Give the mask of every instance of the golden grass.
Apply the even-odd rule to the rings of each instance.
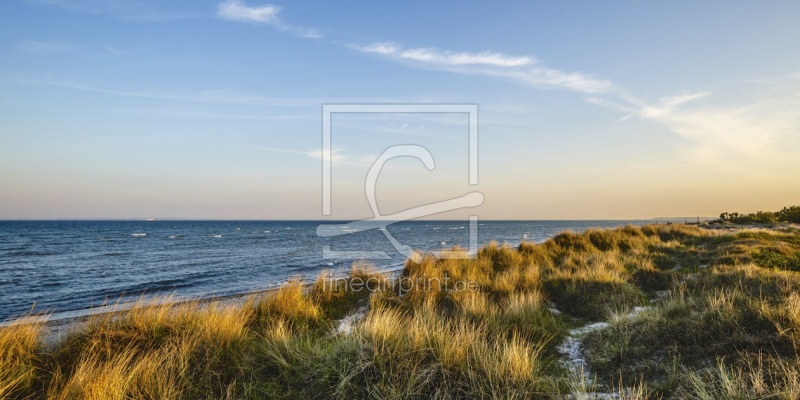
[[[711,368],[697,371],[687,370],[681,378],[681,385],[676,394],[685,398],[703,400],[730,399],[773,399],[792,400],[800,398],[800,364],[796,361],[784,360],[759,354],[740,366],[732,366],[723,359],[719,359]]]
[[[565,232],[541,244],[521,243],[517,249],[492,243],[480,249],[475,259],[424,257],[421,263],[406,262],[402,283],[393,282],[362,264],[355,264],[349,275],[338,280],[325,271],[310,285],[295,278],[276,291],[247,299],[243,304],[187,302],[175,304],[166,299],[140,302],[130,309],[91,317],[51,346],[44,346],[41,320],[22,319],[0,329],[0,398],[99,399],[274,398],[539,398],[584,395],[592,389],[565,372],[555,347],[563,341],[569,324],[609,318],[610,328],[587,339],[589,348],[606,347],[607,360],[595,351],[592,366],[602,372],[619,371],[618,363],[654,355],[662,338],[675,338],[698,354],[717,356],[732,348],[765,349],[766,342],[800,351],[800,280],[794,273],[750,265],[727,265],[725,260],[740,259],[757,248],[775,248],[788,255],[796,249],[786,233],[746,232],[747,238],[680,225]],[[643,383],[637,371],[652,371],[652,360],[628,365],[633,374],[623,378],[611,373],[607,384],[622,398],[637,399],[665,395],[699,398],[776,395],[794,399],[800,392],[799,360],[784,353],[757,358],[747,354],[748,362],[702,369],[692,360],[673,361],[679,366],[663,380]],[[362,305],[370,309],[349,334],[332,334],[337,320]],[[663,289],[672,289],[652,310],[630,317],[628,311]],[[374,290],[352,291],[351,284],[368,281]],[[471,290],[459,290],[455,282],[471,282]],[[558,316],[549,309],[554,306],[566,314]]]
[[[42,345],[42,339],[43,319],[34,317],[24,317],[15,321],[8,326],[0,329],[0,398],[7,398],[16,397],[23,393],[30,391],[37,374],[37,366]]]
[[[321,307],[307,296],[305,292],[305,286],[300,279],[292,279],[274,292],[253,303],[254,325],[261,329],[267,328],[277,321],[280,321],[293,330],[300,332],[308,330],[325,328],[327,324]]]

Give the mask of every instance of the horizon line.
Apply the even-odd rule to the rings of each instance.
[[[0,218],[0,222],[17,222],[38,221],[45,222],[49,221],[80,222],[103,221],[116,222],[148,222],[171,221],[182,221],[191,222],[200,221],[223,222],[227,221],[234,222],[258,222],[267,221],[296,222],[317,222],[321,221],[325,222],[338,221],[359,221],[363,219],[308,219],[304,218],[294,219],[253,219],[247,218],[243,219],[233,218],[128,218],[103,217],[97,218],[78,218],[67,217],[63,218]],[[500,221],[589,221],[640,221],[683,220],[695,220],[699,218],[702,220],[717,219],[719,217],[703,216],[678,216],[674,217],[657,217],[635,218],[581,218],[527,219],[480,219],[479,221],[491,222]],[[463,222],[467,219],[413,219],[409,220],[397,220],[392,223],[409,222]]]

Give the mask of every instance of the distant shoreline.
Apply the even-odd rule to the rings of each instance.
[[[733,230],[706,229],[693,225],[674,223],[587,230],[581,233],[564,231],[544,242],[505,246],[494,243],[482,246],[474,260],[427,259],[387,273],[402,271],[406,281],[381,280],[377,273],[356,269],[330,287],[324,274],[313,281],[289,282],[280,287],[237,295],[159,303],[131,303],[90,316],[55,322],[25,319],[0,327],[19,355],[6,370],[30,372],[55,384],[41,385],[39,380],[20,381],[19,392],[33,398],[66,394],[105,378],[104,387],[120,388],[131,397],[148,393],[186,397],[222,398],[235,390],[239,397],[338,397],[366,398],[390,378],[421,384],[390,387],[380,394],[413,397],[421,391],[459,394],[453,397],[576,397],[592,392],[610,398],[616,393],[645,393],[664,398],[694,398],[705,389],[693,386],[702,375],[704,385],[723,385],[744,376],[757,380],[743,383],[740,398],[750,398],[750,386],[763,388],[764,397],[785,393],[785,388],[759,379],[787,374],[796,388],[800,374],[794,332],[798,329],[795,287],[800,287],[800,230],[771,230],[740,226]],[[475,289],[465,292],[449,282],[475,282]],[[374,290],[363,291],[365,277],[378,279]],[[664,363],[663,354],[675,351],[673,363]],[[707,368],[716,361],[719,369]]]

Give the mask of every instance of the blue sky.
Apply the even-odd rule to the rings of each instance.
[[[715,215],[722,211],[776,209],[800,200],[800,52],[798,47],[800,4],[791,2],[518,2],[502,6],[489,2],[328,2],[68,0],[11,0],[0,7],[0,218],[321,218],[321,105],[327,103],[466,103],[480,106],[480,186],[466,185],[466,126],[461,115],[343,115],[334,117],[333,219],[372,217],[364,195],[364,177],[371,162],[389,145],[408,142],[429,148],[438,166],[429,172],[415,159],[394,159],[380,177],[377,194],[383,214],[462,195],[477,189],[486,195],[480,208],[438,215],[432,218],[459,218],[472,213],[486,219],[588,219]]]

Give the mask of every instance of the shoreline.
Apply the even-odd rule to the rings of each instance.
[[[129,312],[131,303],[96,310],[93,315],[109,316],[72,331],[92,315],[47,322],[25,321],[0,330],[0,346],[11,346],[21,364],[0,368],[12,371],[33,371],[17,390],[34,399],[96,388],[118,388],[125,397],[206,398],[414,397],[414,393],[443,393],[455,398],[584,398],[679,399],[731,389],[735,398],[766,398],[783,393],[800,396],[800,317],[800,230],[743,226],[718,229],[678,224],[563,232],[541,243],[526,242],[514,248],[494,243],[481,247],[474,259],[439,259],[432,257],[383,273],[355,269],[329,289],[325,280],[294,282],[275,288],[233,295],[148,304]],[[348,290],[353,284],[377,275],[394,276],[400,272],[411,281],[422,280],[430,284],[406,286],[403,282],[385,280],[372,291]],[[459,291],[442,283],[449,280],[477,283],[475,291]],[[243,301],[261,295],[254,304]]]
[[[255,298],[267,296],[280,290],[289,280],[287,280],[274,287],[233,294],[214,295],[169,301],[170,295],[161,296],[155,295],[148,298],[143,294],[137,300],[127,301],[123,303],[111,304],[84,309],[64,311],[56,314],[39,313],[21,317],[12,317],[0,323],[0,329],[8,327],[21,318],[30,317],[37,319],[44,319],[43,324],[47,331],[45,340],[49,345],[60,340],[62,335],[69,334],[70,330],[86,322],[92,318],[124,312],[136,307],[138,302],[142,300],[149,305],[177,307],[184,304],[195,303],[203,305],[215,303],[222,305],[242,304],[249,298]],[[389,270],[375,271],[376,274],[386,277],[397,274],[402,273],[404,266],[399,266]],[[316,278],[302,279],[302,286],[306,289],[311,286]],[[80,315],[64,316],[53,318],[53,315],[65,314],[80,313]],[[167,300],[161,302],[162,298]]]
[[[121,302],[79,309],[62,311],[53,313],[41,312],[11,316],[0,322],[0,328],[7,327],[19,318],[26,317],[42,318],[46,320],[45,324],[53,329],[58,329],[84,322],[92,317],[126,311],[143,299],[150,301],[161,299],[168,299],[176,294],[149,294],[144,292],[135,298],[129,298],[125,302]],[[262,296],[278,291],[289,279],[270,287],[242,292],[223,294],[213,294],[182,298],[167,303],[174,306],[194,302],[203,304],[210,303],[227,303],[244,300],[250,297]],[[800,225],[791,223],[774,225],[753,223],[747,224],[710,224],[705,221],[698,227],[712,231],[737,232],[750,229],[778,230],[783,229],[800,229]],[[375,272],[381,275],[390,275],[402,272],[404,263],[392,265]],[[526,240],[526,234],[515,247],[522,243],[532,243],[537,244],[545,242],[549,239],[534,242]],[[304,286],[309,286],[316,277],[303,278]],[[661,220],[654,219],[653,225],[660,225]],[[339,272],[345,277],[347,271],[343,270]],[[674,223],[674,225],[694,225],[692,224]],[[511,245],[510,243],[504,242],[500,245]],[[317,274],[327,270],[322,268]],[[600,229],[614,229],[612,228],[596,228]]]
[[[19,271],[9,271],[0,285],[14,295],[3,299],[0,305],[3,322],[28,314],[50,314],[53,320],[74,318],[123,301],[135,301],[139,296],[163,293],[186,299],[238,295],[270,289],[297,273],[311,278],[323,269],[347,269],[349,263],[329,263],[310,253],[298,255],[300,240],[311,251],[324,244],[313,231],[315,225],[282,223],[275,225],[241,225],[234,223],[203,225],[173,223],[141,222],[146,229],[124,224],[118,225],[113,221],[107,226],[79,225],[56,228],[46,225],[11,227],[2,232],[15,238],[0,251],[12,265],[19,265]],[[554,223],[546,221],[531,221],[534,225],[518,221],[484,221],[480,223],[481,245],[488,244],[488,237],[515,247],[521,241],[543,241],[564,229],[579,231],[593,227],[615,227],[630,223],[638,225],[647,221],[597,221]],[[399,225],[397,235],[407,235],[401,240],[414,248],[437,251],[466,241],[465,221],[412,221],[405,225]],[[385,251],[392,259],[376,260],[376,268],[401,267],[404,260],[376,231],[377,237],[366,237],[366,247]],[[342,248],[359,249],[364,238],[354,237],[341,243]],[[144,237],[130,236],[144,233]]]

